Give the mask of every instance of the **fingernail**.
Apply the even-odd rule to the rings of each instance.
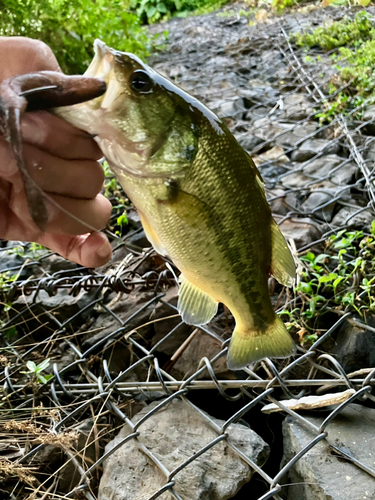
[[[96,253],[101,259],[105,259],[109,260],[112,254],[112,248],[108,240],[100,247],[99,248]]]

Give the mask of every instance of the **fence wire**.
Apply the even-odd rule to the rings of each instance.
[[[351,402],[374,404],[375,367],[365,366],[349,375],[333,355],[324,351],[324,342],[349,321],[373,333],[374,329],[348,311],[339,313],[309,349],[298,347],[296,357],[276,363],[268,358],[234,374],[224,368],[232,322],[225,309],[220,309],[217,323],[196,329],[182,323],[176,310],[177,272],[172,263],[148,249],[140,226],[116,242],[113,264],[94,271],[74,266],[49,253],[34,259],[27,245],[15,242],[0,247],[0,276],[7,272],[15,278],[5,291],[1,329],[2,355],[1,444],[14,467],[8,477],[0,471],[0,496],[13,499],[83,498],[96,500],[103,463],[119,448],[134,441],[165,481],[149,498],[183,498],[175,487],[179,472],[223,441],[256,475],[262,487],[238,498],[283,500],[287,476],[293,466],[323,440],[337,456],[359,468],[375,480],[375,470],[348,452],[348,445],[330,439],[330,423]],[[306,53],[291,43],[289,34],[309,28],[311,14],[290,15],[250,27],[248,18],[224,11],[221,15],[171,21],[168,52],[154,57],[154,66],[192,92],[225,120],[241,144],[252,154],[266,182],[267,194],[275,217],[299,256],[341,229],[364,226],[374,219],[373,118],[365,119],[367,103],[346,115],[337,115],[330,123],[321,125],[316,116],[336,96],[328,91],[334,72],[324,53],[319,64],[306,61]],[[287,463],[274,467],[256,463],[231,440],[228,426],[260,414],[261,407],[273,402],[284,416],[289,415],[313,434],[310,441]],[[141,438],[143,424],[174,400],[180,400],[214,431],[216,437],[173,469],[169,469]],[[320,427],[284,404],[282,400],[351,389],[350,398],[330,409]],[[57,439],[88,420],[92,421],[94,455],[86,456],[87,441],[79,450]],[[56,361],[45,384],[32,381],[23,374],[27,361],[38,363],[49,357]],[[199,338],[209,345],[185,374],[173,369],[193,341]],[[214,393],[225,410],[225,423],[221,425],[200,407],[205,396]],[[34,483],[26,475],[41,468],[47,448],[49,458],[54,450],[60,454],[59,465],[40,470]],[[325,9],[314,13],[314,24],[321,24],[326,17],[338,19],[354,11]],[[102,448],[126,423],[129,434],[106,453]],[[132,418],[139,406],[154,401],[159,402],[136,423]],[[59,474],[70,464],[72,483],[62,488]],[[299,299],[287,293],[290,303]],[[294,230],[303,227],[302,237]],[[42,431],[50,437],[41,439]],[[139,484],[139,498],[144,498]]]

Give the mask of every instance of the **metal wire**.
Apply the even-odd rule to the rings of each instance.
[[[115,250],[128,255],[114,271],[89,270],[78,267],[53,271],[53,253],[37,258],[17,256],[18,243],[0,248],[0,256],[14,252],[14,264],[0,270],[16,277],[5,294],[11,304],[1,323],[2,351],[8,359],[2,375],[4,419],[17,419],[19,415],[29,417],[41,401],[58,411],[53,432],[67,430],[97,414],[107,424],[107,436],[100,442],[100,452],[92,462],[76,460],[72,451],[61,448],[67,460],[73,461],[79,479],[70,491],[57,492],[67,498],[77,496],[91,500],[97,499],[97,479],[104,461],[123,445],[133,441],[166,480],[148,499],[153,500],[168,492],[176,499],[184,500],[176,490],[178,473],[222,441],[268,485],[258,498],[281,500],[282,480],[296,463],[320,442],[325,441],[335,453],[374,478],[374,470],[346,451],[345,444],[330,443],[330,423],[347,405],[365,398],[374,402],[375,369],[365,366],[351,377],[336,359],[322,350],[327,340],[354,316],[349,310],[337,318],[308,350],[301,349],[295,357],[281,364],[267,360],[230,378],[217,365],[227,354],[227,327],[218,333],[209,326],[195,331],[176,319],[176,306],[167,294],[175,285],[177,270],[167,261],[155,267],[152,252],[135,247],[130,239],[139,230],[129,233]],[[213,17],[180,20],[182,28],[171,32],[168,53],[154,57],[153,65],[170,76],[175,67],[181,84],[226,119],[229,126],[240,142],[250,135],[257,137],[251,150],[266,181],[269,200],[279,222],[301,223],[310,228],[311,241],[298,241],[297,252],[305,252],[341,228],[351,227],[357,216],[366,212],[375,217],[373,206],[375,200],[373,164],[365,156],[374,139],[365,135],[365,127],[372,123],[353,118],[367,103],[346,115],[334,118],[330,124],[320,125],[315,116],[335,96],[327,92],[332,73],[320,77],[316,66],[305,63],[305,53],[293,45],[288,35],[307,26],[303,15],[287,16],[270,24],[248,25],[248,19],[230,16],[215,19],[218,33],[211,42],[199,32],[199,60],[192,59],[192,45],[183,42],[183,28],[192,24],[208,29]],[[269,402],[277,404],[284,415],[291,415],[314,435],[308,444],[280,469],[272,472],[263,464],[258,464],[236,447],[227,430],[230,425],[249,416]],[[142,424],[175,399],[180,400],[216,433],[216,437],[172,470],[168,469],[142,438]],[[346,388],[354,389],[354,396],[331,411],[319,428],[303,415],[283,405],[282,399]],[[192,371],[179,379],[172,376],[172,369],[183,352],[171,353],[167,348],[174,339],[184,338],[183,349],[189,349],[190,337],[200,336],[217,344],[216,354],[205,353]],[[38,361],[35,354],[42,348],[54,354],[58,342],[65,357],[54,361],[50,379],[43,384],[31,383],[22,373],[28,360]],[[190,397],[198,392],[215,391],[229,416],[221,426]],[[294,161],[302,143],[326,137],[323,149],[313,151],[305,161]],[[33,444],[16,463],[33,466],[45,444]],[[132,404],[160,401],[135,424],[132,420]],[[312,193],[323,193],[326,197],[309,211],[292,199],[295,194],[306,201]],[[126,423],[131,433],[105,453],[103,446]],[[308,174],[306,167],[320,159],[331,160],[335,156],[322,175]],[[326,211],[334,204],[341,209],[350,209],[347,216],[337,226]],[[213,71],[213,51],[226,53],[227,71]],[[113,369],[111,362],[118,346],[125,353],[121,369]],[[163,324],[163,334],[154,340],[148,336],[147,329]],[[349,165],[353,174],[342,184],[336,176]],[[264,92],[246,92],[249,80],[256,80]],[[295,98],[306,107],[297,106],[294,116],[288,103]],[[339,18],[349,10],[329,10],[329,16]],[[268,158],[264,153],[281,144],[278,154]],[[301,174],[305,179],[303,186],[295,186],[295,177]],[[231,100],[238,103],[238,109],[222,107]],[[59,304],[49,300],[57,294],[62,296]],[[305,377],[294,375],[304,365]],[[315,14],[321,23],[325,15],[319,12]],[[356,318],[356,326],[368,327]],[[18,334],[13,341],[11,333],[15,328]],[[129,302],[133,308],[123,314]],[[348,192],[356,195],[348,201]]]

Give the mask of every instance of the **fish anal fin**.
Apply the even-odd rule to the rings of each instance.
[[[292,287],[295,276],[295,265],[293,257],[286,242],[284,237],[275,221],[273,219],[271,225],[272,249],[271,267],[270,271],[277,281],[283,285]]]
[[[235,328],[230,344],[227,362],[229,369],[234,370],[241,369],[265,357],[274,357],[279,358],[288,357],[294,354],[295,350],[295,344],[287,331],[284,324],[279,317],[275,315],[275,319],[273,323],[269,325],[267,329],[263,331],[250,330],[246,331],[242,331]]]
[[[147,238],[152,245],[155,250],[161,255],[165,256],[168,254],[167,253],[159,238],[154,229],[153,229],[145,215],[139,211],[138,211],[141,222],[145,233]]]
[[[177,307],[183,321],[188,324],[197,326],[206,324],[214,317],[217,312],[218,306],[218,302],[205,292],[198,287],[194,285],[184,277],[180,275],[181,285],[179,291],[178,302]]]

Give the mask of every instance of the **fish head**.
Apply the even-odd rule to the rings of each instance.
[[[132,54],[118,51],[109,47],[102,41],[96,40],[94,45],[95,57],[84,75],[104,79],[107,85],[107,90],[103,95],[91,101],[66,108],[59,108],[57,113],[68,121],[94,135],[111,166],[123,169],[129,174],[144,177],[168,178],[184,171],[190,166],[198,150],[199,126],[201,115],[195,104],[197,101]]]

